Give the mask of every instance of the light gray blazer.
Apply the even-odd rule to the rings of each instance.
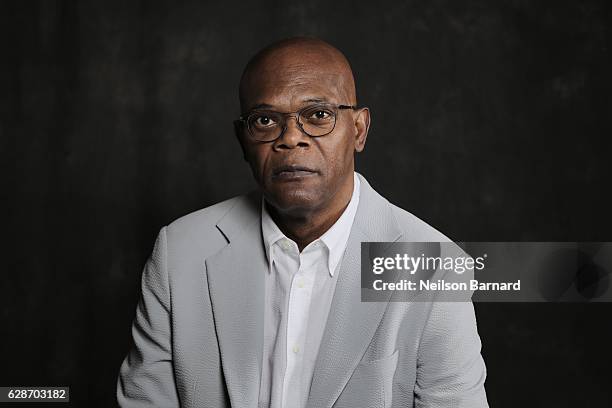
[[[187,215],[161,229],[152,254],[143,271],[141,296],[132,328],[134,345],[121,365],[117,386],[117,398],[120,407],[227,407],[244,408],[257,406],[262,360],[264,285],[263,273],[267,267],[260,226],[260,192],[236,197]],[[408,407],[488,407],[484,387],[486,372],[481,353],[472,302],[360,302],[360,242],[365,241],[449,241],[446,237],[411,214],[390,203],[376,192],[359,173],[361,184],[359,205],[339,272],[337,284],[314,372],[307,408]]]

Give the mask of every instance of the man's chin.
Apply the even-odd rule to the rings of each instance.
[[[278,212],[286,214],[296,215],[306,214],[316,210],[320,207],[320,199],[310,191],[305,191],[295,190],[290,192],[285,191],[281,191],[276,194],[266,195],[267,200]]]

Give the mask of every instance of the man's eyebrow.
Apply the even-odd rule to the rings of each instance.
[[[308,102],[321,103],[326,103],[330,101],[326,98],[309,98],[302,101],[304,102]]]
[[[260,109],[268,109],[273,108],[273,106],[269,104],[263,103],[259,103],[261,104],[257,104],[251,107],[246,111],[248,111]]]
[[[305,103],[329,103],[328,99],[324,97],[308,97],[310,98],[303,99],[302,102]],[[251,107],[246,111],[249,112],[253,110],[266,109],[273,109],[274,107],[275,106],[265,103],[260,103]]]

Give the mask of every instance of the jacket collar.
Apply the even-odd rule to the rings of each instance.
[[[372,188],[366,179],[360,173],[355,172],[360,181],[360,195],[358,208],[353,226],[359,229],[365,234],[374,238],[401,234],[392,211],[389,202]],[[244,231],[245,227],[250,227],[252,223],[260,221],[262,195],[260,191],[254,190],[244,196],[216,223],[217,227],[230,243],[233,238],[239,237]]]

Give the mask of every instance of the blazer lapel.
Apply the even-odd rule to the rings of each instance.
[[[402,237],[388,202],[376,192],[359,173],[361,188],[359,204],[340,269],[328,318],[315,365],[313,378],[306,408],[316,408],[331,407],[339,396],[370,343],[386,309],[389,294],[384,302],[361,302],[361,274],[360,269],[361,253],[361,242],[393,242]]]
[[[257,193],[252,193],[244,200],[238,202],[216,225],[229,241],[228,245],[205,262],[216,330],[218,338],[223,371],[232,407],[242,408],[257,407],[262,363],[264,315],[263,311],[265,294],[264,275],[268,267],[262,242],[260,224],[260,210],[261,196]]]

